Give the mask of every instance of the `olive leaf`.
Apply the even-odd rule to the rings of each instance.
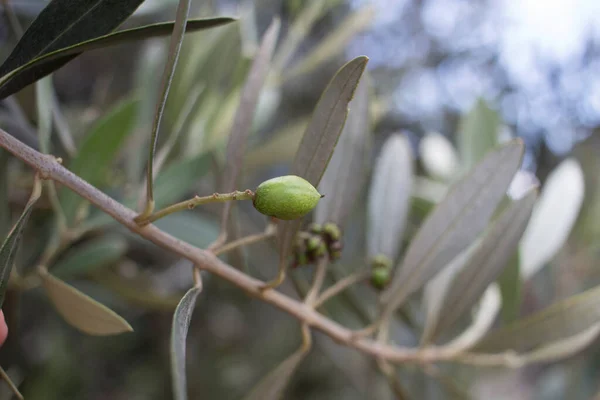
[[[251,131],[252,124],[261,91],[270,69],[271,60],[279,33],[280,22],[277,17],[271,24],[264,35],[259,48],[255,56],[246,81],[241,91],[241,96],[227,145],[226,154],[227,165],[225,172],[225,183],[224,192],[230,192],[235,190],[245,152],[247,139]],[[232,202],[226,202],[223,209],[222,218],[222,229],[226,230]]]
[[[38,56],[9,72],[0,79],[0,99],[16,92],[38,79],[55,71],[84,52],[138,40],[147,39],[171,34],[175,22],[163,22],[119,31],[104,35],[98,36],[88,40],[78,42]],[[227,17],[215,17],[217,18],[195,19],[189,20],[186,26],[186,32],[194,32],[220,26],[236,21],[236,19]]]
[[[113,311],[68,284],[44,271],[40,271],[40,276],[42,279],[42,284],[46,291],[50,299],[60,315],[71,325],[84,333],[91,335],[113,335],[133,331],[132,327],[121,317]]]
[[[368,164],[371,147],[371,127],[369,115],[369,97],[370,86],[367,76],[363,76],[358,85],[353,99],[350,103],[348,117],[330,161],[319,185],[320,192],[336,193],[334,196],[327,196],[320,201],[315,210],[314,222],[321,223],[332,222],[341,228],[346,220],[347,215],[351,212],[359,196],[366,179]]]
[[[511,256],[515,253],[520,239],[529,221],[530,216],[537,197],[537,191],[534,190],[524,197],[510,205],[492,225],[483,238],[480,244],[461,270],[456,274],[442,303],[443,305],[437,316],[437,320],[427,321],[437,327],[430,333],[432,339],[451,328],[462,315],[472,307],[485,291],[488,286],[496,280],[502,271],[506,267]]]
[[[53,274],[62,278],[82,275],[86,273],[108,265],[117,261],[125,254],[127,247],[127,243],[124,238],[116,236],[103,236],[86,242],[69,251],[66,256],[58,260],[52,267]]]
[[[480,341],[474,349],[474,351],[487,353],[513,350],[520,353],[554,342],[578,335],[598,323],[600,319],[600,287],[596,287],[560,301],[540,311],[490,333]]]
[[[24,228],[36,202],[40,198],[42,190],[41,180],[36,176],[34,181],[32,193],[21,215],[6,237],[0,248],[0,308],[4,300],[5,294],[15,258],[23,235]]]
[[[520,251],[516,251],[509,260],[507,267],[504,268],[497,281],[501,292],[502,304],[501,315],[503,322],[508,323],[512,322],[518,318],[522,301],[522,283],[520,273]]]
[[[308,353],[304,348],[300,348],[286,359],[259,382],[243,400],[278,400],[282,398],[285,389],[293,374]]]
[[[116,106],[93,126],[81,145],[78,153],[69,165],[69,169],[81,178],[96,186],[104,184],[112,162],[121,148],[127,136],[132,130],[135,119],[139,101],[135,99],[129,99]],[[61,203],[70,224],[74,221],[78,208],[85,201],[73,192],[67,189],[63,189],[60,194]]]
[[[2,85],[0,93],[0,98],[3,98],[62,66],[76,55],[61,59],[56,59],[40,68],[35,75],[23,76],[17,79],[12,79],[10,85],[6,81],[6,75],[27,63],[35,58],[62,48],[109,33],[116,28],[134,12],[144,0],[124,0],[116,2],[109,0],[53,0],[42,11],[28,28],[4,63],[0,67],[0,74]]]
[[[10,227],[11,217],[9,201],[9,158],[8,154],[4,149],[0,149],[0,237],[4,237],[5,233],[7,233]]]
[[[211,167],[211,156],[206,152],[201,155],[173,162],[158,174],[155,181],[155,201],[158,207],[162,207],[180,200],[193,186],[193,184],[209,172]]]
[[[12,381],[8,374],[6,372],[1,366],[0,369],[0,380],[1,380],[5,381],[13,393],[18,399],[23,400],[25,400],[23,396],[20,392],[17,387]]]
[[[171,370],[173,382],[173,396],[175,400],[187,400],[186,358],[186,343],[187,335],[191,319],[196,303],[197,298],[201,291],[200,287],[193,287],[187,291],[179,303],[174,313],[172,324],[170,349],[171,353]]]
[[[505,195],[507,189],[521,163],[524,149],[523,141],[515,140],[501,147],[488,155],[463,178],[454,184],[442,202],[432,211],[415,236],[407,250],[401,265],[394,276],[391,283],[382,295],[381,299],[386,315],[400,306],[406,299],[447,266],[450,261],[471,244],[487,225],[495,210]]]
[[[484,157],[487,153],[495,148],[498,144],[498,131],[500,119],[497,113],[489,107],[483,99],[478,99],[472,109],[461,119],[457,136],[458,147],[463,166],[466,170],[470,169]]]
[[[532,214],[531,221],[524,234],[521,244],[521,276],[525,280],[531,277],[552,259],[566,241],[576,221],[584,199],[584,180],[583,173],[579,164],[576,160],[570,158],[565,160],[553,170],[546,180],[539,201]]]
[[[435,179],[445,182],[450,182],[455,176],[459,169],[459,158],[453,145],[446,137],[436,132],[432,132],[425,135],[421,140],[419,144],[419,153],[423,167],[429,176]]]
[[[372,182],[367,204],[368,218],[367,253],[370,259],[378,255],[384,255],[390,260],[395,260],[399,253],[402,241],[409,208],[413,184],[414,164],[411,146],[409,141],[404,135],[394,134],[387,139],[377,160],[374,168]]]
[[[331,157],[344,126],[348,112],[348,105],[352,99],[357,86],[366,67],[369,58],[361,56],[350,61],[340,68],[328,85],[317,103],[310,122],[304,134],[294,160],[291,171],[293,175],[301,176],[317,188]],[[280,269],[286,260],[291,248],[292,242],[301,224],[301,220],[279,223],[279,233]]]

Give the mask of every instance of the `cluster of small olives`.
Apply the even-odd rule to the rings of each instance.
[[[317,224],[311,224],[307,232],[301,232],[297,235],[294,250],[294,267],[302,265],[312,264],[319,259],[326,256],[333,262],[340,258],[342,249],[341,232],[338,226],[332,223],[327,223],[323,225]]]
[[[392,262],[387,256],[383,255],[378,255],[372,258],[371,265],[371,276],[370,280],[373,287],[381,291],[389,282],[391,278],[392,266]]]

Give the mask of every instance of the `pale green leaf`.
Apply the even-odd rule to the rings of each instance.
[[[452,181],[459,169],[460,161],[455,149],[451,142],[444,136],[436,132],[432,132],[425,135],[421,140],[419,144],[419,151],[422,164],[428,175],[433,178],[446,182]]]
[[[494,352],[512,350],[521,353],[549,343],[568,338],[578,334],[597,324],[600,319],[600,287],[595,287],[584,292],[558,302],[536,313],[490,333],[476,347],[477,352]]]
[[[399,307],[406,299],[442,270],[461,252],[470,245],[481,232],[485,229],[495,210],[503,198],[511,182],[521,163],[524,147],[522,141],[515,140],[489,154],[464,177],[453,185],[444,199],[430,214],[413,239],[406,252],[401,265],[389,286],[382,295],[382,301],[388,313]]]
[[[314,186],[318,186],[331,157],[344,126],[348,112],[348,105],[352,99],[357,86],[368,62],[368,57],[360,56],[347,63],[339,69],[324,91],[316,106],[296,154],[291,173],[304,178]],[[293,240],[301,224],[301,220],[283,222],[279,223],[279,246],[281,262],[285,262]]]
[[[500,120],[498,115],[495,111],[490,109],[483,99],[479,99],[469,113],[464,116],[460,123],[457,138],[459,150],[463,166],[466,170],[470,169],[482,159],[486,154],[497,146],[498,142],[498,131]]]
[[[244,399],[245,400],[280,400],[288,383],[296,370],[305,357],[307,353],[304,349],[301,348],[292,354],[260,381]]]
[[[23,234],[24,229],[34,205],[41,195],[41,181],[36,176],[31,196],[18,220],[9,232],[0,249],[0,308],[4,300],[6,290],[14,262]]]
[[[115,236],[102,236],[86,242],[69,251],[66,255],[57,261],[52,267],[52,273],[62,278],[82,275],[86,273],[111,264],[116,262],[125,254],[127,247],[127,243],[124,238]]]
[[[498,279],[498,282],[502,298],[502,307],[501,314],[503,322],[508,323],[512,322],[518,318],[522,301],[522,283],[520,275],[520,263],[519,265],[520,252],[516,251],[509,261],[507,267],[503,270]]]
[[[120,316],[105,306],[83,293],[59,279],[46,272],[41,272],[42,284],[46,291],[50,299],[60,315],[71,325],[86,334],[102,336],[107,335],[113,335],[133,331],[132,327]]]
[[[409,140],[404,135],[394,134],[387,139],[377,160],[374,169],[367,207],[368,216],[367,254],[369,258],[379,255],[384,255],[393,262],[398,256],[402,242],[409,209],[413,186],[414,163],[413,154]]]
[[[53,99],[54,98],[53,89],[52,76],[50,75],[39,80],[35,83],[38,133],[39,144],[41,153],[49,153],[50,149],[51,129],[52,131]]]
[[[191,318],[196,304],[197,298],[201,291],[200,287],[193,287],[183,296],[175,311],[172,322],[171,339],[171,369],[173,384],[173,396],[175,400],[187,400],[186,360],[186,341]]]
[[[464,313],[468,311],[478,300],[492,282],[496,280],[502,271],[506,267],[511,256],[516,252],[519,241],[526,227],[537,197],[537,192],[534,190],[521,199],[512,203],[497,219],[485,235],[477,249],[462,269],[454,278],[451,284],[438,316],[437,327],[432,336],[434,338],[452,327]]]
[[[342,227],[360,195],[361,190],[366,180],[372,139],[371,135],[369,113],[370,86],[367,76],[363,76],[356,90],[354,98],[349,105],[349,114],[332,157],[319,185],[319,192],[326,195],[318,204],[315,210],[315,222],[320,223],[332,222]]]

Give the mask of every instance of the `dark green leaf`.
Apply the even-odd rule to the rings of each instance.
[[[503,198],[515,174],[520,166],[524,150],[523,141],[515,140],[492,152],[470,171],[468,175],[453,185],[444,199],[428,217],[415,236],[405,254],[401,267],[394,276],[392,282],[382,295],[386,315],[396,309],[405,300],[443,269],[461,252],[471,244],[480,233],[484,230],[498,205]]]
[[[326,88],[313,112],[311,120],[305,132],[299,147],[291,170],[292,174],[302,177],[316,187],[318,186],[331,157],[344,126],[348,112],[348,105],[352,99],[357,86],[368,62],[368,57],[360,56],[347,63],[339,69]],[[280,222],[279,234],[280,242],[279,246],[281,262],[285,262],[293,240],[301,224],[301,220]]]
[[[3,98],[21,89],[27,85],[61,67],[82,53],[88,51],[107,47],[133,41],[168,35],[173,31],[174,22],[164,22],[120,31],[97,37],[68,46],[37,57],[20,66],[12,71],[7,72],[7,76],[0,79],[0,98]],[[189,20],[186,26],[186,32],[191,32],[213,28],[236,21],[234,18],[222,17],[198,19]]]
[[[115,158],[127,136],[132,130],[137,112],[138,100],[130,99],[121,103],[94,125],[82,144],[76,157],[69,166],[70,170],[81,178],[96,186],[104,184],[112,162]],[[70,224],[74,219],[78,208],[83,200],[71,190],[63,189],[61,195],[61,203]]]
[[[7,287],[14,261],[23,233],[23,231],[34,205],[41,195],[41,182],[36,176],[34,183],[32,194],[21,215],[11,230],[0,248],[0,308],[2,305],[4,300],[5,292]]]
[[[577,335],[597,324],[600,319],[600,287],[595,287],[584,292],[558,302],[536,313],[490,333],[477,345],[474,351],[483,352],[493,352],[511,350],[519,352],[528,351],[536,347]]]
[[[193,287],[182,298],[176,309],[173,317],[171,335],[171,369],[173,384],[173,396],[175,400],[187,400],[186,359],[186,339],[191,319],[197,298],[201,291],[200,287]]]
[[[242,89],[239,103],[227,145],[226,154],[227,166],[225,172],[225,192],[230,192],[236,189],[239,174],[244,157],[247,139],[251,131],[252,123],[262,88],[270,69],[271,59],[279,33],[280,21],[276,17],[271,24],[264,36],[255,57],[245,83]],[[226,202],[223,209],[222,229],[226,229],[228,217],[233,202]]]
[[[46,272],[42,272],[41,275],[43,285],[47,292],[49,297],[59,313],[69,324],[81,331],[90,335],[113,335],[133,331],[132,327],[120,316],[105,306],[83,293],[59,279]]]
[[[69,251],[67,255],[56,262],[52,269],[53,274],[62,278],[80,275],[115,262],[121,258],[127,249],[127,242],[121,237],[102,236],[96,239],[91,240]]]
[[[35,58],[62,48],[68,47],[77,43],[104,35],[115,29],[132,14],[144,0],[54,0],[49,3],[28,28],[4,63],[0,67],[0,76],[4,77],[8,73],[22,66]],[[20,88],[53,71],[45,67],[43,75],[39,75],[28,81],[19,79]],[[53,62],[55,68],[65,64],[70,59],[62,59]],[[13,82],[12,94],[18,90]],[[2,98],[11,93],[3,93]]]
[[[320,183],[320,193],[329,194],[320,200],[315,210],[315,221],[319,223],[332,222],[342,227],[348,215],[354,207],[366,178],[371,147],[371,126],[369,116],[369,95],[370,87],[368,78],[364,75],[356,90],[354,98],[349,105],[350,111],[336,148]]]
[[[518,318],[522,301],[522,283],[520,275],[520,264],[519,260],[520,256],[520,252],[518,250],[510,259],[507,267],[503,270],[498,279],[498,284],[501,292],[502,300],[502,306],[501,315],[504,323],[508,323],[512,322]]]
[[[439,319],[433,323],[438,327],[432,335],[433,338],[450,328],[460,317],[474,305],[491,283],[495,281],[507,264],[509,259],[516,251],[520,239],[526,227],[537,197],[537,191],[533,191],[521,199],[512,203],[493,224],[474,253],[463,268],[455,276],[443,303],[443,307],[439,314]]]

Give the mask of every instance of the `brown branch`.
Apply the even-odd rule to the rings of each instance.
[[[96,206],[133,232],[162,248],[189,260],[198,268],[218,276],[243,290],[249,295],[255,297],[284,311],[308,326],[322,332],[336,341],[375,357],[395,363],[406,362],[428,363],[438,361],[452,361],[460,355],[445,352],[443,348],[430,347],[421,349],[405,348],[375,342],[369,339],[354,339],[353,332],[312,309],[311,307],[274,290],[264,290],[264,283],[239,271],[235,268],[223,262],[210,252],[200,249],[178,239],[152,225],[141,227],[133,221],[137,213],[116,201],[65,168],[52,156],[42,154],[22,143],[4,131],[0,129],[0,146],[35,169],[43,179],[51,179],[67,187]],[[494,361],[502,362],[506,359],[501,357],[482,360],[483,355],[479,355],[473,361],[478,364],[490,364]],[[463,358],[467,363],[471,358]]]

